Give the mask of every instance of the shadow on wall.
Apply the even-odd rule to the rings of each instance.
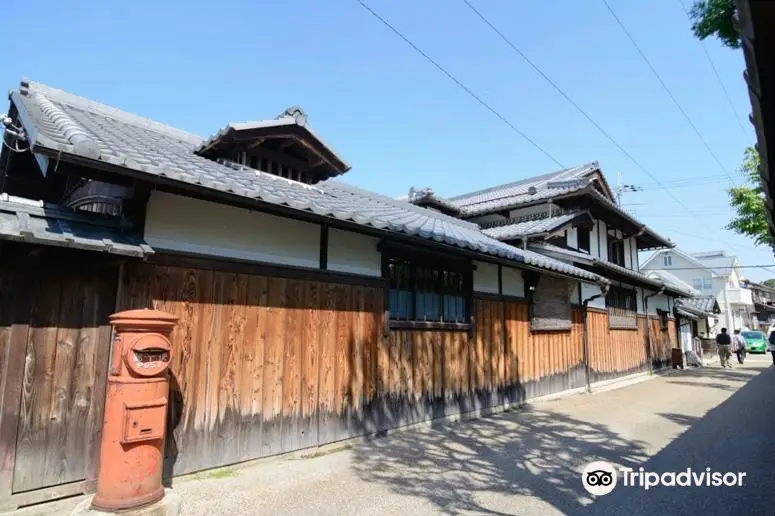
[[[627,467],[637,468],[645,459],[645,445],[637,441],[625,441],[602,425],[590,423],[561,414],[529,408],[471,421],[463,425],[438,425],[432,429],[394,435],[388,440],[379,439],[355,448],[352,466],[363,480],[388,486],[397,493],[423,498],[432,503],[439,512],[451,514],[473,512],[487,514],[510,514],[509,509],[492,506],[502,500],[513,508],[515,496],[529,496],[538,498],[566,514],[580,514],[589,498],[580,481],[581,457],[591,456]],[[485,492],[489,501],[486,506],[481,497]]]

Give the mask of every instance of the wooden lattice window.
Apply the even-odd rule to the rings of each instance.
[[[392,257],[387,259],[388,290],[388,309],[390,319],[398,321],[413,321],[468,324],[468,299],[470,295],[471,283],[469,277],[472,272],[462,269],[448,268],[441,265],[436,265],[426,260],[415,260],[402,257]]]
[[[608,310],[609,322],[609,327],[614,328],[637,328],[637,298],[635,290],[621,287],[611,286],[606,296],[606,306]]]

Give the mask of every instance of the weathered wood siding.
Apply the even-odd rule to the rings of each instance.
[[[115,307],[118,265],[105,263],[99,256],[65,252],[52,248],[29,253],[31,246],[0,246],[0,411],[0,500],[11,495],[63,484],[96,479],[111,333],[108,317]]]
[[[377,360],[383,310],[383,290],[372,287],[343,285],[204,270],[138,265],[127,268],[120,303],[123,308],[152,307],[181,317],[172,337],[173,355],[171,369],[174,379],[174,403],[171,407],[170,428],[175,429],[167,444],[167,474],[180,474],[330,442],[374,431],[367,423],[377,391]]]
[[[525,302],[505,301],[506,325],[506,347],[505,370],[511,399],[517,401],[585,386],[585,371],[583,359],[583,312],[575,307],[572,313],[572,323],[570,331],[557,331],[531,332],[529,328],[528,306]]]
[[[661,331],[659,318],[638,315],[638,329],[609,329],[608,316],[606,311],[588,308],[588,317],[590,378],[591,382],[607,380],[631,374],[669,367],[671,362],[671,348],[677,346],[676,322],[670,318],[667,331]],[[649,347],[647,323],[651,325],[651,346]]]

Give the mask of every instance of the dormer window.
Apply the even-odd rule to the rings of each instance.
[[[297,106],[285,111],[275,119],[254,122],[230,124],[202,144],[196,152],[200,155],[215,160],[228,160],[241,165],[296,181],[312,184],[343,174],[351,167],[330,148],[309,128],[306,114]]]

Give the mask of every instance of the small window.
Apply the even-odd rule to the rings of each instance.
[[[590,253],[590,230],[583,228],[577,228],[577,237],[578,249],[585,252]]]
[[[637,298],[635,289],[628,289],[620,287],[611,286],[606,297],[606,306],[608,310],[609,320],[609,326],[613,328],[637,328]]]
[[[389,258],[388,263],[388,279],[389,283],[388,304],[390,320],[432,322],[467,323],[466,289],[470,282],[465,280],[468,273],[461,270],[446,270],[438,265],[399,258]]]
[[[697,290],[702,290],[703,288],[703,279],[701,278],[694,278],[692,281],[693,288]]]
[[[669,267],[672,266],[672,259],[671,255],[667,254],[666,253],[663,257],[663,263],[665,267]]]
[[[625,266],[624,249],[624,242],[620,240],[611,240],[608,244],[608,261],[615,264],[623,267]]]
[[[656,309],[660,322],[660,330],[664,332],[668,331],[668,312],[660,309]]]
[[[703,289],[706,290],[712,290],[712,279],[710,278],[703,278]]]

